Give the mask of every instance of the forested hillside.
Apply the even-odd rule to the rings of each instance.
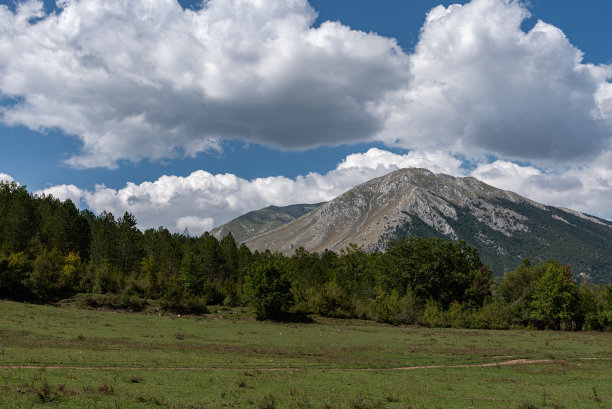
[[[492,228],[472,215],[465,209],[457,206],[455,210],[457,218],[444,217],[445,222],[456,232],[457,236],[478,249],[482,259],[498,274],[502,274],[515,268],[517,260],[528,258],[535,262],[545,261],[551,258],[564,261],[572,266],[572,270],[576,275],[587,276],[589,280],[598,283],[608,282],[612,276],[612,228],[607,224],[599,224],[552,206],[539,207],[522,202],[515,203],[509,200],[497,199],[493,203],[528,217],[529,231],[516,231],[510,236]],[[409,222],[400,225],[392,232],[383,237],[384,240],[395,239],[402,237],[434,237],[445,238],[445,235],[416,218],[412,218]]]
[[[367,253],[353,245],[340,251],[309,252],[300,247],[290,256],[250,250],[244,245],[238,246],[230,234],[220,240],[207,233],[197,238],[171,232],[162,227],[141,232],[129,212],[119,217],[104,212],[98,216],[87,210],[79,211],[72,202],[31,195],[25,187],[3,183],[0,187],[0,298],[38,302],[53,302],[77,295],[87,306],[141,310],[154,301],[165,311],[204,313],[207,305],[253,306],[259,318],[283,319],[311,313],[336,317],[357,317],[398,324],[495,328],[518,326],[575,329],[606,329],[612,324],[612,286],[574,282],[569,268],[552,261],[532,265],[528,260],[496,283],[488,267],[483,264],[476,249],[462,241],[414,238],[389,242],[386,253]]]

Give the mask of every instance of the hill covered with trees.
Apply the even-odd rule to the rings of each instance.
[[[53,302],[77,295],[87,306],[141,310],[152,302],[166,311],[204,313],[207,305],[253,306],[259,318],[285,319],[310,314],[344,318],[354,317],[399,324],[493,328],[524,326],[562,329],[607,329],[612,325],[612,286],[575,282],[568,267],[553,261],[531,264],[527,259],[501,280],[495,281],[491,270],[481,260],[477,250],[463,241],[416,238],[389,241],[386,252],[366,252],[353,244],[339,251],[310,252],[298,247],[292,255],[250,250],[245,244],[238,246],[231,234],[220,240],[207,233],[197,238],[170,232],[162,227],[141,232],[130,213],[118,217],[106,212],[96,215],[87,210],[79,211],[71,201],[61,201],[50,196],[36,197],[19,185],[2,183],[0,187],[0,298],[38,302]]]

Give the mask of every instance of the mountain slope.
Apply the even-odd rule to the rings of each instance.
[[[243,242],[253,237],[260,235],[292,221],[324,204],[322,203],[317,204],[299,204],[281,207],[271,206],[258,210],[250,212],[238,217],[223,225],[212,230],[211,234],[220,240],[231,232],[237,243]]]
[[[513,268],[525,257],[535,261],[554,258],[563,263],[571,263],[573,272],[589,274],[596,281],[612,278],[612,223],[577,212],[543,205],[511,192],[498,189],[472,178],[458,178],[442,174],[436,175],[424,169],[402,169],[360,185],[298,219],[245,242],[253,250],[268,249],[290,254],[299,246],[316,252],[326,249],[337,251],[354,242],[366,250],[382,250],[388,241],[398,237],[441,237],[456,240],[464,240],[479,249],[483,261],[491,266],[498,275]]]

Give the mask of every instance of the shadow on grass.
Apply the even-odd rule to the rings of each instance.
[[[296,312],[284,312],[283,314],[278,316],[279,317],[265,319],[261,318],[257,318],[258,321],[266,321],[282,323],[315,323],[315,320],[309,315],[304,313]]]

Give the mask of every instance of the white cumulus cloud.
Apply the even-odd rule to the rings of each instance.
[[[338,169],[362,168],[371,169],[375,169],[381,167],[388,171],[404,168],[425,168],[435,173],[444,173],[454,175],[459,175],[465,173],[460,169],[463,162],[448,152],[439,151],[435,152],[417,151],[412,151],[404,155],[397,154],[384,150],[375,148],[371,148],[365,153],[352,154],[348,156],[338,165]]]
[[[525,0],[473,0],[463,5],[438,6],[428,13],[413,53],[404,52],[393,39],[355,30],[338,22],[325,22],[314,28],[316,12],[306,0],[206,0],[200,10],[183,10],[176,0],[61,0],[58,11],[46,15],[39,0],[18,1],[15,10],[0,4],[0,121],[7,125],[23,125],[35,130],[58,129],[79,139],[83,147],[66,161],[73,167],[116,167],[124,160],[163,160],[223,150],[224,139],[238,139],[286,150],[373,140],[412,150],[404,156],[380,149],[349,155],[327,174],[311,173],[293,178],[278,176],[247,180],[231,174],[212,174],[201,170],[186,176],[163,176],[153,181],[112,189],[100,185],[90,191],[71,185],[52,186],[38,192],[70,199],[95,211],[109,210],[118,216],[127,210],[135,214],[142,228],[164,225],[178,232],[187,228],[194,234],[250,210],[266,206],[329,200],[350,187],[400,167],[420,167],[455,175],[470,174],[461,164],[466,160],[476,167],[471,174],[487,182],[548,204],[565,206],[612,218],[612,65],[584,63],[583,54],[560,29],[541,20],[525,32],[522,26],[529,14]],[[486,154],[494,154],[499,160],[489,164]]]
[[[470,174],[483,181],[496,187],[516,192],[530,199],[546,204],[569,208],[612,220],[612,211],[609,206],[612,201],[612,170],[610,166],[612,162],[612,154],[605,154],[587,165],[569,167],[560,171],[546,169],[542,170],[530,165],[521,165],[500,159],[492,163],[480,164]]]
[[[407,76],[407,59],[393,39],[354,30],[337,22],[325,22],[317,28],[311,27],[317,15],[306,0],[209,0],[200,11],[183,10],[176,0],[102,0],[67,0],[60,3],[61,11],[47,15],[42,12],[42,2],[31,0],[19,4],[15,13],[0,5],[0,94],[16,100],[0,111],[2,122],[12,125],[21,124],[33,129],[58,128],[79,138],[83,142],[82,152],[67,160],[74,167],[117,166],[117,160],[163,159],[221,149],[220,139],[237,138],[270,146],[296,149],[324,144],[338,144],[368,139],[381,125],[380,120],[368,110],[369,102],[379,99]]]
[[[36,194],[49,194],[62,199],[70,198],[74,203],[85,203],[93,212],[109,211],[118,217],[127,211],[134,214],[141,229],[163,226],[177,232],[183,232],[187,227],[191,234],[198,235],[247,212],[271,205],[281,206],[299,203],[316,203],[330,200],[356,185],[403,167],[416,166],[439,170],[447,173],[460,174],[460,161],[448,154],[439,153],[429,154],[412,152],[402,155],[373,148],[364,153],[349,155],[333,170],[325,174],[311,173],[293,178],[278,176],[248,180],[232,174],[212,174],[202,170],[194,172],[187,176],[163,176],[154,181],[137,184],[131,183],[120,189],[112,189],[99,184],[93,191],[83,190],[71,185],[59,185],[40,190]]]
[[[9,182],[14,182],[14,180],[10,175],[3,173],[0,172],[0,182],[11,183]]]
[[[567,207],[606,218],[612,218],[609,208],[612,198],[612,172],[607,165],[612,157],[602,157],[588,167],[569,168],[562,172],[553,172],[501,160],[490,163],[481,163],[471,171],[461,167],[461,161],[449,154],[442,153],[409,152],[403,155],[371,147],[367,152],[348,155],[332,170],[324,174],[311,173],[293,178],[278,176],[248,180],[232,174],[214,174],[201,170],[186,176],[163,176],[154,181],[137,184],[131,183],[120,189],[112,189],[99,184],[93,191],[82,190],[72,185],[58,185],[36,192],[38,194],[49,194],[62,199],[70,198],[76,203],[86,204],[93,212],[111,211],[117,217],[127,211],[135,215],[141,229],[163,226],[175,232],[182,232],[187,228],[192,235],[199,235],[249,211],[272,205],[282,206],[299,203],[316,203],[330,200],[356,185],[404,167],[421,167],[456,176],[473,176],[496,187],[513,191],[545,204]]]
[[[208,217],[203,218],[192,216],[185,216],[177,219],[176,224],[177,229],[182,230],[190,235],[199,236],[206,231],[210,231],[213,227],[213,219]]]
[[[540,20],[527,33],[520,27],[529,14],[523,2],[507,0],[474,0],[464,5],[439,6],[429,11],[411,62],[411,79],[379,104],[380,116],[385,119],[385,125],[378,138],[399,146],[429,149],[447,145],[452,150],[476,156],[480,153],[493,153],[503,158],[533,160],[548,166],[557,163],[573,163],[595,156],[603,149],[610,150],[612,93],[608,81],[612,75],[612,67],[605,65],[584,64],[582,52],[573,46],[561,30]]]
[[[553,160],[568,162],[585,161],[610,148],[612,108],[611,66],[583,63],[583,55],[558,28],[541,20],[526,32],[520,27],[529,14],[524,2],[512,0],[474,0],[463,5],[439,6],[429,11],[413,54],[404,52],[393,39],[354,30],[338,22],[325,22],[315,28],[316,11],[304,0],[207,0],[200,10],[183,10],[176,0],[63,0],[58,11],[45,16],[40,0],[21,1],[14,12],[0,5],[0,94],[7,102],[0,109],[0,118],[5,124],[26,126],[37,131],[55,127],[80,139],[83,150],[67,160],[72,167],[118,166],[118,160],[165,159],[223,150],[223,139],[240,139],[286,150],[373,140],[410,149],[458,152],[472,159],[488,152],[507,159],[532,160],[549,167]]]
[[[44,189],[38,190],[33,193],[36,195],[51,195],[56,198],[63,200],[69,199],[78,207],[82,207],[81,199],[83,198],[84,192],[83,190],[72,184],[68,185],[64,184],[62,185],[57,185],[48,187]]]

